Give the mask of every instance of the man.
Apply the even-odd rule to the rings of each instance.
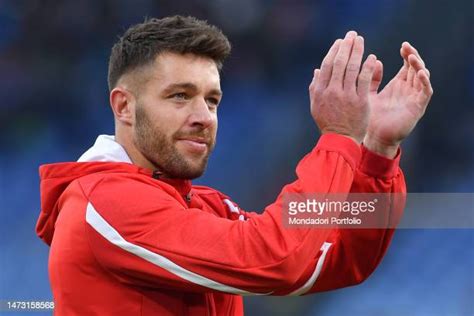
[[[297,180],[283,188],[279,197],[260,214],[244,212],[227,196],[211,188],[191,185],[191,180],[202,175],[215,142],[217,127],[217,109],[222,97],[219,71],[230,50],[229,40],[218,29],[192,17],[173,16],[161,19],[151,19],[130,28],[113,47],[109,64],[110,103],[115,117],[115,136],[99,136],[94,146],[82,155],[77,162],[48,165],[40,167],[42,211],[37,226],[37,233],[50,247],[49,271],[57,315],[243,315],[242,295],[301,295],[358,284],[372,273],[382,258],[393,236],[393,229],[318,229],[307,227],[287,229],[282,224],[283,195],[294,193],[405,192],[405,182],[399,166],[401,141],[409,134],[423,114],[432,93],[428,72],[416,50],[405,42],[400,51],[405,62],[400,71],[381,92],[377,92],[382,76],[382,63],[370,54],[361,66],[364,49],[363,38],[352,31],[334,43],[314,76],[310,87],[311,113],[322,134],[316,146],[297,166]],[[393,202],[389,210],[394,217],[401,214],[403,205]]]

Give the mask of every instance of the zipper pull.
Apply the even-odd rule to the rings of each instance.
[[[185,197],[186,202],[189,203],[191,202],[191,197],[192,197],[191,193],[188,193]]]
[[[160,171],[156,170],[154,172],[153,170],[152,177],[152,178],[156,179],[160,179],[160,178],[162,174]]]

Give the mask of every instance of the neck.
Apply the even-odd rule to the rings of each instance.
[[[145,157],[135,145],[132,138],[131,133],[127,133],[123,132],[120,128],[115,128],[115,138],[116,142],[120,144],[124,148],[133,164],[138,166],[144,168],[154,171],[159,169],[158,167]]]

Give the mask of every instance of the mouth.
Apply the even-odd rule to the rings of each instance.
[[[185,148],[187,150],[193,153],[204,153],[207,149],[209,145],[209,141],[204,138],[200,137],[185,137],[187,138],[182,138],[178,139],[178,143],[181,143]]]

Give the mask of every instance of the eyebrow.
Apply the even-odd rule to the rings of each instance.
[[[163,91],[164,94],[168,94],[177,89],[183,89],[187,90],[198,91],[199,90],[197,86],[195,84],[187,82],[183,82],[185,83],[176,83],[168,85]],[[212,89],[209,94],[215,95],[222,96],[223,92],[219,89]]]

